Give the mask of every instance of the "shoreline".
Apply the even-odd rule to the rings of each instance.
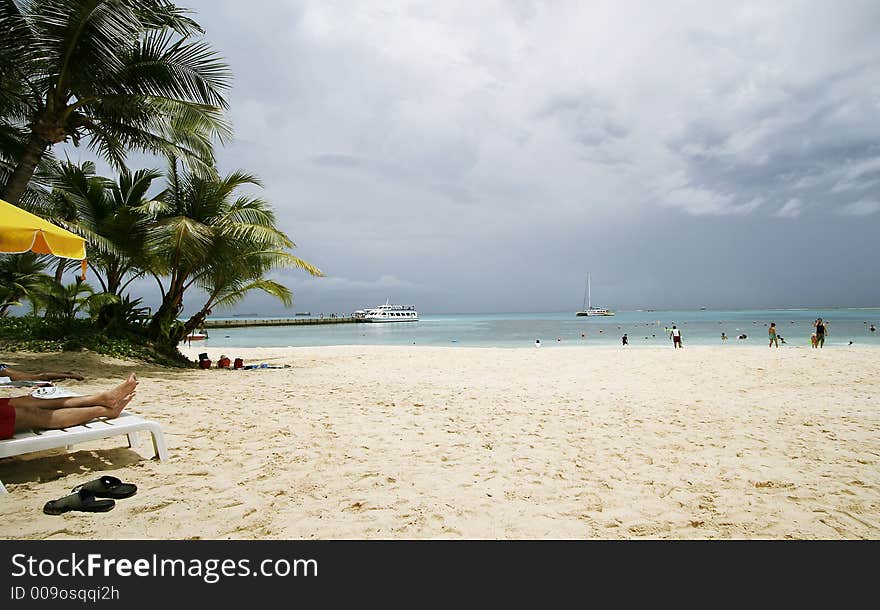
[[[87,374],[86,381],[60,383],[81,394],[99,389],[134,370],[142,380],[130,411],[161,423],[172,459],[154,462],[146,445],[133,451],[117,438],[78,445],[69,454],[59,450],[0,460],[0,477],[11,493],[0,500],[4,514],[0,538],[47,539],[241,539],[486,538],[841,539],[880,538],[880,351],[854,347],[770,349],[765,346],[661,347],[561,346],[557,349],[355,345],[301,348],[221,348],[249,360],[288,365],[292,368],[234,372],[161,368],[84,353],[48,355],[4,354],[27,371],[40,363]],[[42,515],[42,504],[103,473],[138,484],[139,492],[106,514]],[[200,346],[181,350],[192,357],[205,350]]]
[[[785,352],[790,350],[816,352],[830,351],[839,352],[870,350],[880,350],[880,345],[863,344],[843,345],[828,345],[824,348],[813,349],[808,345],[787,345],[776,348],[770,348],[765,344],[739,344],[721,345],[687,344],[681,349],[673,348],[671,344],[662,346],[631,344],[625,347],[619,344],[577,343],[559,344],[555,341],[542,344],[542,348],[536,348],[532,345],[524,346],[479,346],[457,345],[386,344],[380,345],[350,344],[338,345],[288,346],[268,347],[264,346],[246,347],[224,346],[179,346],[179,351],[191,360],[197,360],[200,352],[211,351],[230,355],[234,352],[250,354],[258,358],[265,352],[287,354],[305,350],[434,350],[480,350],[521,351],[538,352],[548,350],[565,350],[574,352],[583,350],[632,351],[654,351],[659,352],[721,350],[730,351],[747,350],[760,350]]]

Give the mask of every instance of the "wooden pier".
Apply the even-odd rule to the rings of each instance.
[[[243,327],[268,326],[285,326],[308,325],[331,324],[361,323],[365,321],[361,318],[347,317],[312,317],[308,318],[239,319],[221,320],[207,320],[203,323],[202,328],[209,329]]]

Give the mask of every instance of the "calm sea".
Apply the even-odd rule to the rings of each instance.
[[[421,314],[418,322],[374,324],[373,323],[209,329],[209,339],[193,344],[212,348],[235,347],[286,347],[345,345],[403,345],[501,347],[532,347],[538,338],[544,347],[583,345],[620,345],[622,334],[627,333],[631,346],[658,346],[671,344],[667,330],[674,324],[681,328],[684,345],[720,345],[722,331],[728,336],[727,345],[766,345],[768,324],[775,321],[780,335],[787,345],[808,346],[814,320],[822,316],[828,323],[827,345],[880,346],[880,331],[870,331],[871,324],[880,328],[880,308],[865,309],[825,309],[658,311],[621,311],[612,317],[575,317],[573,312],[560,313],[450,314],[441,315]],[[744,333],[747,339],[737,339]]]

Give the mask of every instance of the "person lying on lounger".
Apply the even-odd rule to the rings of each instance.
[[[8,377],[13,381],[50,381],[64,379],[69,379],[84,380],[83,376],[75,373],[67,372],[55,372],[33,373],[28,373],[9,368],[6,364],[0,364],[0,377]]]
[[[37,398],[29,395],[7,398],[0,398],[0,440],[11,438],[15,433],[33,428],[54,429],[76,426],[100,417],[112,419],[118,417],[122,411],[133,399],[138,382],[136,375],[132,373],[126,380],[110,390],[87,396],[76,396],[48,399]]]

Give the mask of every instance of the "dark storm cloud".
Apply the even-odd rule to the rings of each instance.
[[[281,224],[299,246],[295,253],[323,268],[328,277],[315,280],[289,270],[277,276],[295,289],[296,309],[346,312],[387,299],[414,302],[424,311],[574,310],[581,302],[585,272],[593,272],[593,289],[612,307],[727,305],[878,304],[880,272],[871,266],[857,277],[851,273],[858,262],[879,252],[868,228],[880,218],[880,43],[876,34],[880,2],[721,2],[400,2],[382,3],[192,0],[189,4],[237,76],[230,100],[236,140],[218,154],[223,171],[240,168],[259,174],[267,187],[259,194],[275,204]],[[244,311],[281,309],[259,296],[241,306]]]

